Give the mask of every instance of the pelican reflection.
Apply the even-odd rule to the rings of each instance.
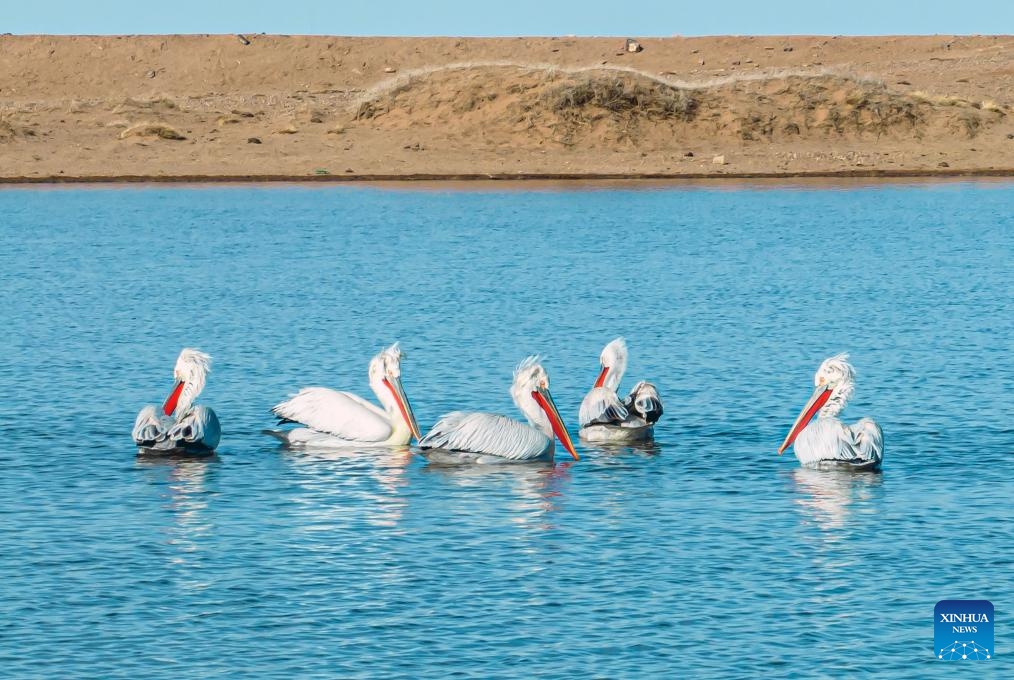
[[[873,504],[881,495],[882,474],[878,472],[853,472],[845,470],[823,470],[807,468],[797,468],[792,471],[793,484],[797,493],[795,503],[803,512],[804,517],[826,531],[842,528],[848,525],[853,514],[864,514],[876,512]]]
[[[211,494],[206,486],[209,474],[219,461],[217,455],[203,456],[155,456],[139,455],[136,460],[152,484],[165,487],[165,506],[173,520],[166,530],[168,535],[167,544],[173,548],[170,558],[170,565],[178,569],[201,566],[202,553],[213,534],[214,527],[207,517],[208,501]],[[188,588],[199,589],[208,584],[191,579],[189,574],[185,582]]]
[[[295,473],[295,482],[301,491],[292,500],[300,506],[310,521],[303,528],[308,531],[329,530],[363,520],[372,525],[380,527],[396,527],[402,519],[407,502],[401,491],[409,483],[405,472],[413,457],[409,446],[286,450],[284,459]]]

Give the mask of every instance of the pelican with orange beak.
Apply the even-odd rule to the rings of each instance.
[[[655,385],[646,381],[639,381],[624,400],[620,400],[617,391],[627,366],[628,349],[624,338],[620,337],[608,343],[600,354],[601,371],[593,387],[584,398],[579,410],[580,438],[585,441],[599,443],[627,443],[651,441],[653,437],[653,427],[663,414],[661,398]]]
[[[882,462],[884,449],[882,429],[871,418],[863,418],[850,426],[837,418],[853,393],[855,372],[846,354],[839,354],[824,360],[814,377],[815,390],[800,413],[778,451],[779,456],[790,446],[794,446],[795,455],[803,466],[816,468],[831,467],[861,470],[877,470]]]
[[[221,428],[214,410],[204,406],[195,406],[194,402],[203,390],[210,367],[211,356],[196,349],[186,348],[181,351],[174,368],[175,386],[160,409],[152,405],[145,406],[137,416],[132,435],[135,442],[143,452],[200,454],[213,452],[220,440]]]
[[[279,424],[292,423],[305,426],[287,430],[265,430],[265,432],[296,448],[326,448],[368,446],[403,446],[408,444],[413,436],[418,440],[421,435],[413,410],[402,386],[400,364],[403,354],[396,342],[378,354],[370,361],[368,371],[370,385],[382,405],[383,410],[354,394],[322,387],[305,387],[288,400],[273,407],[272,412],[280,419]]]
[[[486,464],[552,462],[554,455],[554,435],[575,460],[580,459],[549,390],[549,377],[537,356],[529,356],[516,367],[510,393],[515,403],[528,420],[528,425],[500,415],[468,412],[452,412],[442,417],[427,435],[419,441],[419,446],[430,461],[437,463],[479,463]]]

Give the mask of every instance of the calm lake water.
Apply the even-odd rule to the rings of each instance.
[[[0,507],[0,674],[22,677],[367,677],[615,677],[735,675],[777,677],[883,675],[890,677],[1012,677],[1014,650],[1014,403],[1013,398],[1014,183],[856,184],[831,188],[719,185],[661,188],[415,190],[356,186],[23,188],[0,190]],[[514,365],[529,352],[544,354],[555,398],[575,435],[578,405],[596,377],[600,347],[622,333],[632,352],[624,389],[641,377],[657,381],[667,407],[652,448],[607,450],[579,445],[582,461],[512,469],[437,468],[410,450],[289,453],[258,431],[273,424],[268,408],[305,384],[368,392],[365,364],[387,342],[402,341],[404,382],[424,430],[449,409],[468,408],[518,416],[507,392]],[[857,475],[810,471],[774,452],[812,389],[812,376],[823,357],[849,350],[859,376],[846,419],[874,416],[886,432],[884,473]],[[216,359],[202,402],[217,409],[225,433],[217,458],[191,461],[137,459],[129,434],[139,407],[165,399],[176,354],[183,345],[203,348]],[[968,669],[933,658],[933,608],[940,599],[989,599],[996,607],[996,658]]]

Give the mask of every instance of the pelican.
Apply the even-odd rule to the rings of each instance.
[[[574,459],[578,460],[579,456],[549,391],[549,377],[536,356],[530,356],[521,362],[515,370],[510,392],[514,402],[528,420],[528,425],[500,415],[484,413],[452,412],[442,417],[425,437],[419,440],[419,446],[431,461],[446,463],[524,463],[553,461],[555,435]]]
[[[880,467],[884,450],[882,429],[871,418],[863,418],[849,426],[836,418],[853,394],[855,372],[845,353],[825,359],[814,376],[815,390],[797,418],[778,451],[779,456],[793,443],[796,456],[805,467],[842,467],[861,470],[874,470]],[[816,414],[818,419],[811,422]]]
[[[210,408],[192,404],[204,388],[211,361],[210,355],[196,349],[186,348],[181,351],[174,368],[175,386],[161,408],[161,414],[154,405],[145,406],[137,416],[132,435],[135,442],[142,451],[165,453],[210,453],[217,447],[221,436],[220,424],[215,412]]]
[[[645,380],[637,383],[626,398],[621,402],[616,391],[626,370],[628,352],[624,338],[620,337],[613,340],[604,347],[600,355],[601,371],[593,387],[584,398],[579,411],[580,437],[585,441],[603,443],[613,442],[617,443],[649,441],[653,438],[653,426],[663,414],[663,407],[656,387]]]
[[[273,407],[272,411],[280,420],[279,424],[294,423],[305,426],[285,431],[269,430],[264,431],[293,447],[313,448],[318,447],[325,448],[367,446],[406,446],[414,435],[417,440],[422,436],[410,403],[402,387],[400,365],[403,354],[396,342],[378,354],[370,361],[368,371],[370,385],[384,410],[354,394],[322,387],[305,387],[288,400]]]

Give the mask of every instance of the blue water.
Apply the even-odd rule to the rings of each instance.
[[[1008,182],[812,187],[713,185],[667,188],[406,190],[378,187],[173,187],[6,189],[0,196],[0,674],[18,677],[578,677],[825,676],[1012,677],[1014,585],[1014,386],[1012,292],[1014,288],[1014,185]],[[258,431],[273,424],[267,409],[301,386],[319,384],[368,394],[366,363],[386,342],[402,341],[404,383],[424,430],[448,409],[471,408],[517,415],[507,391],[513,366],[528,353],[544,353],[554,396],[575,434],[579,401],[598,373],[597,355],[605,341],[626,335],[632,358],[624,387],[643,377],[657,382],[667,405],[654,448],[607,451],[581,445],[582,461],[522,469],[436,468],[409,450],[310,454],[284,451]],[[884,428],[887,451],[882,475],[807,471],[775,451],[811,390],[813,373],[823,357],[849,350],[858,373],[856,394],[844,417],[874,416]],[[215,365],[201,402],[216,408],[225,431],[217,458],[191,461],[137,459],[129,434],[137,409],[167,396],[175,354],[185,345],[212,353]],[[995,658],[970,669],[933,658],[933,605],[944,599],[991,599],[997,611]]]

